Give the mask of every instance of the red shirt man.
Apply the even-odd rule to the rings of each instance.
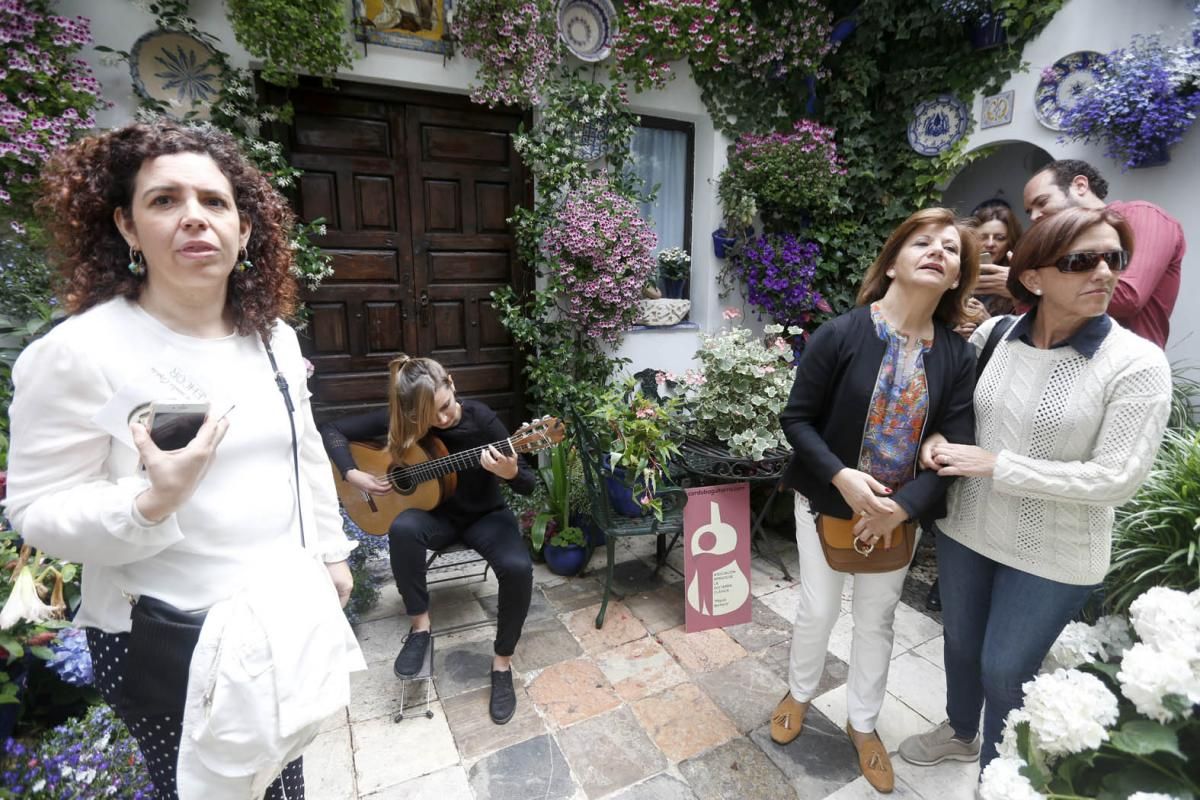
[[[1179,291],[1182,259],[1186,250],[1186,243],[1180,223],[1160,207],[1146,201],[1110,202],[1108,207],[1126,218],[1134,232],[1134,250],[1128,268],[1121,274],[1107,313],[1122,325],[1164,348],[1169,335],[1169,320]],[[1024,187],[1024,206],[1033,221],[1067,207],[1104,208],[1108,184],[1092,166],[1081,160],[1060,160],[1053,162],[1033,176]]]

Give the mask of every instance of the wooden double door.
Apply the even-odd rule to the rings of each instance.
[[[522,120],[521,114],[483,110],[462,98],[363,85],[340,84],[330,88],[307,86],[290,93],[296,116],[286,134],[289,162],[304,171],[296,191],[297,212],[305,221],[324,218],[327,234],[314,240],[333,260],[334,274],[304,298],[312,314],[303,345],[316,370],[310,382],[319,419],[386,403],[387,363],[400,353],[433,357],[450,369],[460,394],[488,402],[512,428],[523,414],[517,353],[491,302],[490,293],[501,286],[522,284],[523,273],[506,219],[526,197],[524,173],[510,139]]]

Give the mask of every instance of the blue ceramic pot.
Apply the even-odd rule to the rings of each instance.
[[[570,521],[572,525],[581,529],[584,533],[589,547],[596,548],[603,547],[606,542],[606,535],[604,531],[589,515],[578,513],[572,513]]]
[[[728,249],[732,247],[736,240],[734,237],[728,235],[724,228],[719,228],[712,233],[715,257],[723,259],[726,258]]]
[[[611,507],[621,515],[634,518],[643,516],[645,509],[633,498],[633,490],[625,481],[625,470],[619,467],[614,469],[609,466],[607,454],[603,463],[605,481]]]
[[[573,576],[578,574],[585,564],[587,559],[588,548],[577,545],[558,546],[547,543],[543,548],[546,565],[555,574],[563,576]]]
[[[683,298],[686,279],[673,279],[663,278],[661,280],[663,296],[667,298],[678,299]]]

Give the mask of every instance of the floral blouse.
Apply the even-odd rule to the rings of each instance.
[[[869,309],[877,334],[886,346],[867,417],[858,468],[890,487],[897,488],[912,478],[928,408],[927,378],[924,368],[924,355],[932,345],[932,340],[919,339],[915,348],[907,348],[908,339],[885,320],[877,302]]]

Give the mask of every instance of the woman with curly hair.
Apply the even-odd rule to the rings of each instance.
[[[304,797],[300,755],[326,713],[348,698],[348,672],[363,660],[340,610],[352,587],[346,558],[353,546],[343,531],[328,463],[310,410],[305,368],[294,331],[280,320],[293,310],[296,296],[288,234],[294,219],[285,202],[222,131],[161,121],[128,126],[80,141],[56,155],[46,167],[40,208],[50,232],[69,318],[23,352],[13,371],[7,512],[27,543],[83,565],[83,596],[74,623],[86,628],[98,688],[136,736],[160,798],[229,796]],[[143,412],[167,404],[197,404],[209,412],[194,436],[160,448],[159,431]]]

